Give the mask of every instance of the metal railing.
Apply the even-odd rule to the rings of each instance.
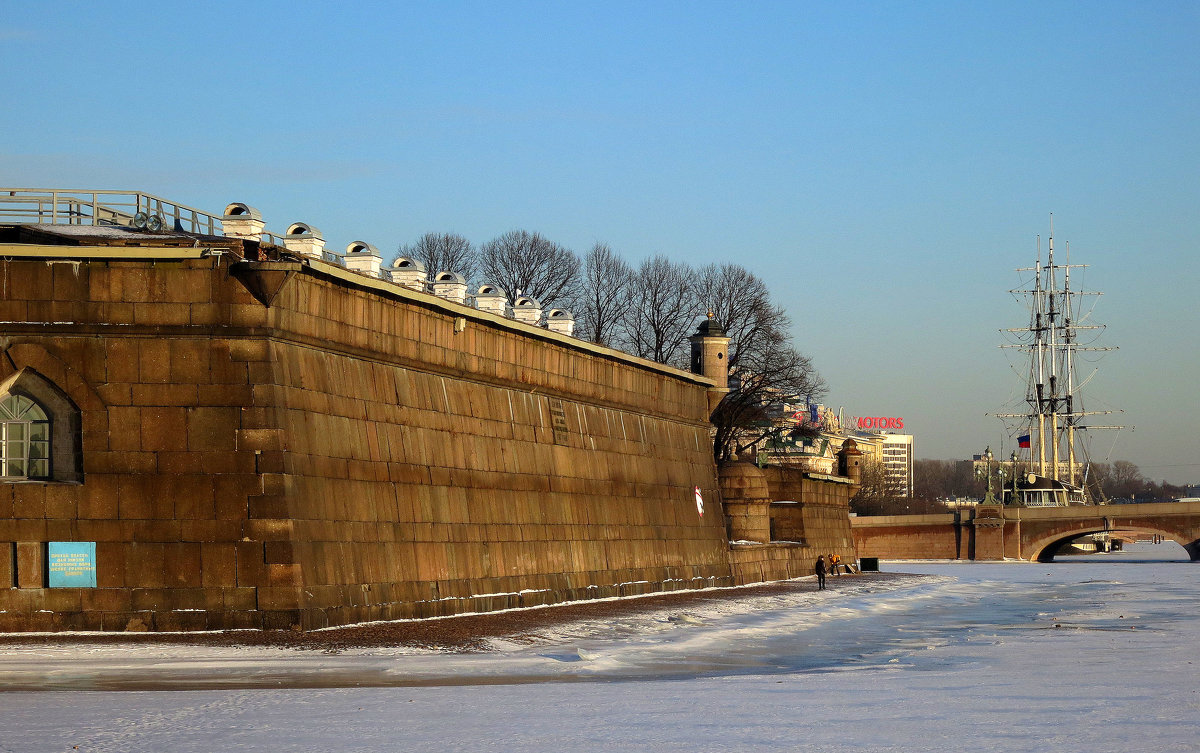
[[[46,224],[132,226],[140,212],[145,217],[156,217],[161,220],[163,230],[211,235],[218,235],[222,232],[221,219],[217,216],[155,196],[139,192],[100,190],[33,189],[27,188],[0,188],[0,223],[27,224]]]

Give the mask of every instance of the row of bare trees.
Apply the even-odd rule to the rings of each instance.
[[[535,298],[547,306],[569,306],[574,300],[580,280],[581,261],[574,252],[538,234],[520,230],[513,230],[476,247],[465,237],[451,233],[427,233],[413,243],[399,247],[399,256],[417,260],[431,273],[450,271],[461,275],[469,282],[495,284],[514,296],[520,294]]]
[[[813,400],[823,395],[826,387],[809,359],[791,344],[790,320],[781,306],[773,302],[765,282],[748,270],[737,264],[711,264],[697,269],[659,254],[634,266],[603,243],[597,243],[582,257],[539,234],[516,229],[476,247],[460,235],[431,233],[399,249],[400,255],[421,261],[430,272],[453,270],[473,283],[488,282],[504,288],[510,295],[522,294],[538,299],[543,305],[570,309],[575,313],[577,337],[679,368],[688,368],[690,349],[688,338],[702,318],[709,314],[723,326],[731,340],[726,358],[733,388],[712,416],[716,429],[715,456],[724,462],[758,442],[772,430],[765,408],[768,403]]]
[[[1164,482],[1155,482],[1145,477],[1136,463],[1124,460],[1110,462],[1089,462],[1083,470],[1083,482],[1091,499],[1098,501],[1165,501],[1185,495],[1185,488]],[[930,498],[956,496],[983,495],[984,479],[976,479],[973,487],[969,485],[970,461],[933,461],[918,461],[913,471],[922,476],[915,485],[918,493]],[[1001,479],[998,466],[993,471],[993,489],[998,491],[1001,482],[1011,486],[1013,473],[1009,472]],[[935,469],[954,463],[954,472],[948,476],[945,472],[938,473]],[[1017,471],[1020,476],[1030,470],[1024,462],[1019,462]],[[973,488],[975,492],[959,491]]]
[[[863,464],[863,485],[852,503],[852,510],[862,515],[913,514],[947,511],[944,501],[957,498],[982,499],[986,492],[986,479],[975,474],[973,461],[967,460],[937,460],[921,459],[914,462],[914,493],[910,498],[884,473],[881,465],[869,460]],[[1184,496],[1185,488],[1163,482],[1157,483],[1145,478],[1136,464],[1120,459],[1111,463],[1090,463],[1086,481],[1090,497],[1096,501],[1164,501]],[[998,497],[1001,484],[1012,485],[1012,473],[1000,477],[998,463],[993,469],[992,489]],[[1024,473],[1023,466],[1018,466],[1019,473]]]

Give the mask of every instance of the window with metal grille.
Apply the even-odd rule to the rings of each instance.
[[[0,399],[0,479],[48,479],[50,475],[51,424],[46,411],[32,399],[20,394],[10,394]]]

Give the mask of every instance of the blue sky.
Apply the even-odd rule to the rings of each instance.
[[[1096,406],[1124,409],[1118,421],[1137,428],[1093,443],[1096,459],[1132,459],[1150,478],[1200,483],[1195,377],[1200,371],[1196,286],[1200,279],[1200,3],[976,3],[245,3],[208,8],[175,3],[27,4],[7,0],[0,15],[0,68],[6,72],[0,120],[0,183],[9,186],[134,189],[217,212],[233,200],[257,206],[277,233],[298,219],[321,228],[333,249],[363,239],[389,253],[427,231],[456,231],[479,243],[513,228],[537,230],[581,252],[600,239],[634,262],[657,252],[696,264],[734,260],[763,276],[792,316],[797,341],[832,387],[827,402],[856,414],[903,416],[921,457],[960,458],[1007,443],[995,412],[1019,391],[997,330],[1024,323],[1024,311],[1009,295],[1054,215],[1058,248],[1070,240],[1073,261],[1090,264],[1085,283],[1105,293],[1095,312],[1113,346],[1089,387]]]

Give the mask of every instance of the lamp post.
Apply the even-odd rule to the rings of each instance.
[[[992,505],[997,503],[992,490],[992,463],[994,456],[989,445],[986,449],[983,457],[986,461],[986,495],[984,500],[984,504]]]
[[[1016,450],[1013,450],[1010,458],[1011,462],[1012,482],[1012,494],[1010,500],[1010,504],[1018,504],[1018,499],[1017,480],[1019,475],[1017,469],[1017,454]]]

